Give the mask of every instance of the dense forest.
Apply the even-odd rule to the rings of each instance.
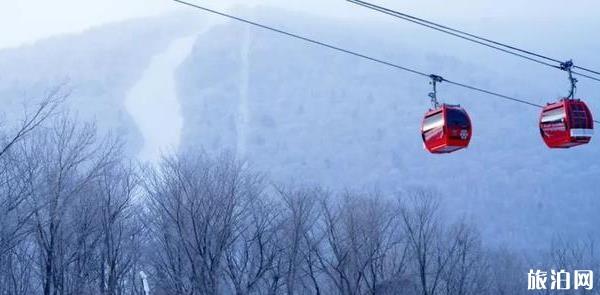
[[[166,155],[156,165],[135,162],[124,151],[125,143],[119,137],[98,131],[93,122],[83,122],[64,107],[68,94],[59,86],[36,104],[29,104],[19,121],[3,124],[0,157],[0,294],[418,294],[422,295],[527,294],[527,272],[531,269],[598,269],[593,238],[568,243],[559,237],[549,242],[545,253],[526,254],[506,248],[488,247],[480,237],[478,226],[465,217],[457,219],[444,213],[443,195],[426,188],[412,188],[392,193],[373,189],[362,191],[332,191],[318,185],[306,185],[297,180],[289,183],[273,183],[264,174],[226,151],[216,155],[188,150]]]

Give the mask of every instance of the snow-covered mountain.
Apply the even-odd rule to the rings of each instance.
[[[95,119],[100,130],[109,130],[122,135],[129,140],[129,147],[134,153],[141,148],[143,139],[126,107],[125,101],[131,89],[138,82],[154,56],[164,51],[175,40],[194,32],[202,20],[197,21],[189,15],[176,14],[163,17],[133,20],[96,28],[83,33],[55,37],[17,48],[0,50],[0,95],[5,115],[10,119],[21,115],[23,101],[36,102],[50,90],[60,84],[65,84],[65,90],[71,92],[68,100],[71,110],[84,120]]]
[[[182,140],[186,148],[202,147],[209,151],[230,149],[270,175],[276,182],[321,183],[332,188],[354,187],[370,189],[376,186],[387,191],[398,191],[412,186],[429,187],[441,192],[450,213],[463,214],[482,223],[486,240],[493,243],[507,241],[518,247],[532,248],[545,246],[556,233],[571,236],[596,234],[598,226],[600,161],[597,142],[587,146],[565,151],[548,150],[542,143],[537,125],[539,110],[442,84],[439,94],[449,103],[460,103],[471,113],[475,134],[469,149],[452,155],[430,155],[423,150],[419,129],[423,114],[429,106],[427,94],[430,90],[427,79],[262,30],[233,23],[217,27],[199,37],[192,53],[179,70],[179,94],[185,121]],[[381,29],[389,24],[334,23],[326,20],[313,19],[292,23],[293,16],[277,13],[265,13],[258,18],[288,26],[291,30],[391,61],[428,72],[441,74],[450,79],[544,103],[566,91],[567,84],[565,75],[503,56],[491,59],[499,54],[478,51],[465,44],[442,38],[437,47],[426,47],[419,44],[432,44],[441,36],[424,34],[416,29]],[[593,109],[600,110],[599,97],[586,81],[582,81],[580,94],[589,97]]]
[[[464,215],[480,223],[486,239],[490,243],[509,242],[516,247],[531,248],[546,246],[552,236],[559,233],[572,236],[598,234],[600,156],[597,139],[587,146],[565,151],[548,150],[542,143],[537,126],[538,110],[443,84],[439,94],[447,103],[460,103],[468,110],[474,123],[474,136],[469,149],[450,155],[434,156],[423,151],[419,129],[422,117],[429,106],[427,79],[262,30],[235,23],[218,24],[206,30],[203,14],[131,21],[100,28],[78,35],[58,37],[25,47],[0,51],[0,96],[7,110],[13,110],[23,97],[35,97],[58,81],[69,78],[73,87],[70,104],[83,118],[97,118],[102,129],[113,129],[128,136],[132,151],[139,151],[154,127],[161,122],[173,127],[156,129],[154,133],[167,132],[180,133],[174,120],[182,120],[181,149],[203,149],[211,153],[228,149],[269,175],[275,182],[316,183],[335,189],[350,187],[396,192],[413,187],[427,187],[439,191],[450,214]],[[565,75],[465,44],[459,41],[396,23],[355,23],[302,17],[288,12],[260,10],[251,13],[255,19],[430,73],[440,74],[449,79],[544,103],[566,91]],[[577,52],[586,62],[599,64],[600,60],[593,53],[600,49],[600,43],[588,44],[580,51],[575,41],[549,53]],[[527,47],[551,43],[542,36],[529,36],[510,25],[489,25],[497,32],[510,32]],[[166,106],[165,116],[155,116],[156,122],[142,123],[130,109],[153,103],[147,110],[160,112],[163,101],[179,104]],[[582,79],[579,95],[588,99],[593,110],[600,114],[600,88]],[[171,97],[165,101],[142,98],[153,94]],[[555,27],[533,26],[531,32],[542,32]],[[181,113],[181,118],[165,117],[167,113]],[[148,90],[154,80],[157,91]],[[133,95],[133,105],[125,101]]]

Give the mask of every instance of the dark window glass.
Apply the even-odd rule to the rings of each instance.
[[[448,109],[446,114],[447,118],[448,126],[451,127],[455,127],[468,128],[469,126],[469,120],[467,115],[463,110],[459,109]]]
[[[570,119],[570,124],[571,124],[570,128],[575,129],[584,129],[589,128],[588,123],[587,117],[587,113],[585,109],[582,105],[578,104],[574,104],[571,106]]]

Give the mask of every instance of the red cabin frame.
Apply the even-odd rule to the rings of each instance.
[[[431,110],[426,113],[421,127],[422,137],[425,149],[432,153],[437,154],[449,153],[468,147],[472,134],[472,126],[471,121],[466,111],[458,105],[450,105],[442,104],[438,109]]]
[[[548,104],[543,109],[540,115],[539,123],[540,133],[546,145],[550,148],[569,148],[589,143],[593,134],[593,127],[594,123],[592,115],[589,109],[585,103],[578,99],[571,99],[565,98],[557,102]]]

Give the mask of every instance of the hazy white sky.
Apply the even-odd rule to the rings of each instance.
[[[160,14],[182,8],[172,0],[55,0],[51,1],[37,0],[0,0],[0,48],[17,46],[56,34],[76,32],[107,23],[132,18]],[[411,12],[424,17],[429,17],[439,20],[469,21],[485,19],[504,21],[531,19],[549,19],[569,21],[574,20],[596,19],[600,13],[600,0],[561,1],[557,0],[508,0],[504,1],[494,0],[402,0],[370,0],[374,3]],[[268,5],[330,16],[362,18],[375,16],[363,8],[356,7],[342,0],[188,0],[215,8],[224,9],[241,4],[248,5]]]

